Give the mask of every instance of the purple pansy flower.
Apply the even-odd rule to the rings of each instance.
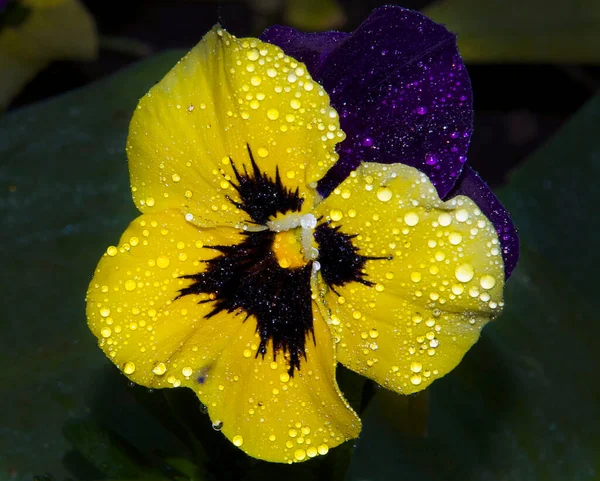
[[[417,12],[394,6],[387,6],[378,9],[352,33],[333,32],[303,33],[289,27],[275,26],[268,29],[261,36],[262,40],[279,46],[289,55],[305,63],[310,73],[329,93],[332,105],[340,112],[340,125],[348,137],[338,147],[340,159],[318,186],[320,193],[326,196],[362,162],[401,163],[415,167],[426,174],[435,186],[440,197],[445,200],[460,194],[472,198],[497,229],[502,248],[506,277],[510,276],[518,261],[519,243],[515,228],[507,212],[487,186],[472,169],[464,166],[473,123],[472,91],[469,77],[456,45],[456,35]]]

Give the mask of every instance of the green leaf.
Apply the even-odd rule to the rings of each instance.
[[[452,31],[458,33],[460,51],[466,62],[582,63],[600,63],[600,3],[596,0],[579,0],[568,2],[561,2],[542,0],[447,0],[434,3],[422,12],[434,20],[444,24]]]
[[[105,475],[111,477],[129,477],[134,478],[139,476],[145,471],[138,461],[141,456],[131,446],[112,432],[101,427],[93,421],[72,421],[66,424],[63,430],[65,438],[71,443],[72,447],[96,468]]]
[[[13,480],[30,479],[32,474],[50,472],[58,479],[77,476],[68,459],[62,460],[70,448],[60,431],[67,420],[90,416],[129,439],[144,453],[157,449],[175,453],[184,449],[178,440],[135,402],[126,380],[102,354],[87,327],[85,313],[85,293],[96,264],[108,244],[117,242],[123,230],[137,214],[131,199],[125,151],[125,142],[130,118],[138,99],[176,63],[183,52],[171,52],[153,58],[87,88],[6,115],[0,119],[0,260],[3,273],[0,277],[2,342],[0,346],[0,383],[3,388],[0,410],[3,414],[0,441],[0,472],[11,472]]]
[[[600,473],[600,387],[598,383],[600,323],[596,304],[600,251],[596,246],[600,225],[598,179],[600,175],[600,94],[580,111],[550,142],[531,157],[498,193],[519,228],[523,246],[521,261],[507,285],[505,314],[484,329],[482,338],[467,355],[456,370],[431,386],[429,438],[421,439],[395,429],[381,396],[377,395],[364,418],[365,427],[353,459],[349,480],[370,479],[374,481],[394,479],[461,481],[501,480],[510,481],[595,481]]]

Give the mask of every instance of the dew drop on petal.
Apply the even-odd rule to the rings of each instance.
[[[469,214],[467,210],[465,209],[461,209],[457,211],[455,215],[456,219],[460,222],[465,222],[468,220],[469,216]]]
[[[443,213],[438,216],[438,221],[441,226],[446,227],[450,225],[452,221],[452,220],[451,216],[447,213]]]
[[[419,221],[419,217],[417,213],[413,212],[409,212],[405,214],[404,218],[404,222],[409,226],[413,226],[417,225]]]
[[[132,374],[135,372],[136,368],[135,364],[133,362],[129,361],[130,362],[126,362],[123,367],[123,372],[128,375],[131,374]]]
[[[487,290],[492,289],[496,284],[496,280],[493,276],[489,275],[485,275],[481,277],[480,282],[481,287]]]
[[[297,449],[294,454],[294,458],[299,461],[301,461],[305,459],[306,457],[306,452],[302,449]]]
[[[156,265],[160,268],[166,268],[169,266],[170,262],[169,258],[164,256],[159,256],[156,261]]]
[[[161,362],[159,362],[155,364],[152,370],[152,371],[155,375],[160,376],[164,375],[167,369],[165,364]]]
[[[334,210],[331,210],[329,215],[330,215],[331,220],[335,221],[339,221],[342,219],[343,215],[342,211],[337,209],[332,209]]]
[[[241,435],[237,435],[235,436],[234,436],[232,441],[234,445],[238,447],[242,446],[244,441],[242,436]]]
[[[456,278],[461,282],[466,283],[473,279],[474,275],[474,270],[472,264],[466,263],[457,267],[455,273]]]
[[[221,430],[223,426],[223,422],[219,420],[215,420],[212,424],[212,428],[216,431],[220,431]]]
[[[392,190],[386,187],[381,187],[377,192],[377,198],[382,202],[386,202],[390,201],[393,195]]]
[[[410,370],[414,373],[419,373],[422,369],[422,364],[419,362],[415,362],[412,362],[410,366]]]

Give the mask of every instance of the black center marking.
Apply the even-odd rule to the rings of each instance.
[[[314,343],[313,320],[310,282],[312,267],[312,261],[300,268],[288,269],[280,267],[272,249],[276,233],[269,231],[245,233],[246,238],[240,244],[228,246],[210,246],[223,254],[207,261],[208,267],[205,272],[183,277],[194,281],[190,286],[180,291],[179,297],[191,294],[214,294],[215,299],[200,302],[214,302],[214,307],[206,317],[210,318],[223,311],[230,313],[245,314],[244,323],[251,315],[256,319],[260,342],[257,353],[264,357],[267,352],[268,341],[272,341],[274,361],[281,350],[289,360],[289,375],[293,375],[295,369],[299,369],[301,357],[306,358],[305,345],[308,335],[312,336]]]
[[[188,295],[210,294],[211,298],[200,303],[213,303],[213,308],[206,316],[207,320],[223,311],[237,315],[245,315],[244,322],[251,316],[256,320],[260,343],[256,355],[267,355],[267,346],[272,342],[273,360],[280,352],[289,364],[288,374],[293,377],[295,370],[300,370],[301,358],[306,359],[305,345],[309,336],[315,344],[313,321],[311,291],[312,260],[302,267],[292,268],[281,268],[273,250],[276,233],[268,230],[257,232],[245,232],[243,241],[236,245],[218,245],[206,247],[221,252],[218,256],[206,261],[207,269],[199,274],[182,276],[193,281],[189,286],[181,290],[178,298]],[[278,170],[274,179],[261,172],[248,145],[252,173],[248,173],[246,167],[241,174],[232,162],[232,166],[237,182],[234,186],[239,195],[240,201],[229,199],[234,205],[248,213],[255,224],[264,225],[271,218],[279,213],[300,211],[303,202],[297,189],[293,191],[287,189],[281,182]],[[365,278],[364,267],[368,260],[383,258],[361,256],[352,242],[354,236],[345,234],[325,223],[315,228],[315,239],[319,246],[319,260],[323,279],[333,290],[350,282],[359,282],[368,286],[374,285]],[[204,382],[203,376],[198,382]]]
[[[289,190],[282,184],[278,167],[276,169],[276,175],[274,180],[260,170],[255,160],[249,145],[247,147],[253,172],[248,173],[245,164],[243,174],[239,172],[231,160],[231,164],[238,184],[231,184],[237,191],[240,198],[239,202],[228,197],[229,201],[249,215],[255,224],[265,225],[268,220],[278,214],[293,211],[300,211],[303,201],[299,194],[298,188],[294,191]]]
[[[328,223],[324,223],[317,226],[315,230],[315,239],[318,244],[319,254],[319,261],[321,265],[321,275],[330,288],[337,294],[335,287],[344,285],[350,282],[359,282],[369,287],[375,284],[365,278],[364,268],[368,260],[388,260],[391,258],[385,257],[373,257],[360,255],[357,247],[353,245],[352,240],[357,235],[350,235],[340,232],[340,226],[332,227]]]

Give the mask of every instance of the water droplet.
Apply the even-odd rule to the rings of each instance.
[[[413,226],[417,225],[419,221],[419,217],[417,213],[413,212],[409,212],[405,214],[404,218],[404,222],[409,226]]]
[[[309,446],[311,447],[307,448],[306,453],[310,458],[317,456],[318,452],[317,448],[314,446]]]
[[[233,437],[233,444],[238,447],[242,446],[244,441],[242,436],[241,435],[237,435]]]
[[[267,117],[271,120],[276,120],[279,118],[279,114],[280,115],[278,110],[274,108],[272,108],[267,111]]]
[[[220,431],[221,430],[223,426],[223,422],[219,420],[215,420],[212,424],[212,428],[216,431]]]
[[[113,256],[115,256],[118,252],[118,251],[117,247],[113,246],[109,246],[107,249],[107,254],[112,257]]]
[[[450,225],[452,221],[452,217],[447,213],[443,213],[438,216],[438,221],[441,226],[446,227]]]
[[[152,371],[155,375],[160,376],[164,375],[166,372],[167,368],[165,364],[161,362],[159,362],[154,365]]]
[[[297,99],[292,99],[290,102],[290,106],[294,109],[299,109],[301,106],[301,101]]]
[[[374,141],[372,138],[368,137],[365,138],[361,141],[363,142],[361,142],[364,147],[370,147],[373,145]]]
[[[110,310],[109,308],[102,308],[100,311],[100,315],[105,318],[109,316],[111,311]]]
[[[111,336],[112,332],[111,328],[107,327],[103,327],[101,330],[101,333],[102,337],[107,338]]]
[[[383,187],[378,190],[376,195],[379,200],[383,202],[387,202],[391,200],[393,195],[393,194],[392,190],[387,187]]]
[[[466,263],[457,267],[455,273],[456,278],[461,282],[465,283],[470,281],[474,276],[474,269],[472,265],[468,263]]]
[[[480,282],[481,287],[487,290],[492,289],[496,284],[496,280],[493,276],[489,275],[485,275],[481,277]]]
[[[297,449],[294,454],[294,458],[299,461],[301,461],[305,459],[306,458],[306,454],[305,450],[301,449]]]
[[[412,362],[410,366],[410,370],[414,373],[419,373],[422,369],[422,364],[419,362],[415,362]]]
[[[252,356],[252,352],[248,349],[244,350],[243,353],[244,357],[249,358]]]
[[[335,209],[334,209],[330,211],[330,214],[329,214],[332,221],[339,221],[343,218],[343,214],[341,210]]]
[[[155,205],[155,199],[152,197],[148,197],[145,202],[147,206],[151,207]]]
[[[253,50],[249,50],[246,55],[249,61],[254,61],[258,60],[259,56],[259,52],[255,49],[251,49]]]
[[[182,370],[182,374],[186,377],[190,377],[193,373],[193,371],[191,367],[184,367]]]
[[[438,163],[439,161],[438,157],[433,153],[427,153],[425,157],[425,161],[427,165],[434,165]]]
[[[460,222],[465,222],[468,220],[469,216],[469,214],[467,210],[465,209],[461,209],[457,211],[455,215],[456,219]]]
[[[420,282],[422,280],[422,276],[420,272],[412,272],[411,275],[411,280],[416,283]]]
[[[260,147],[258,150],[258,155],[262,158],[264,158],[268,156],[269,155],[269,151],[265,148],[264,147]]]
[[[421,115],[425,115],[428,111],[428,108],[424,106],[418,106],[416,109],[417,114]]]
[[[129,361],[130,362],[126,362],[123,367],[123,372],[128,375],[132,374],[135,372],[136,368],[135,364],[133,362]]]
[[[317,449],[318,449],[318,453],[321,455],[323,455],[327,454],[329,449],[327,445],[323,444],[322,444],[320,445],[319,445]]]
[[[281,374],[280,375],[280,381],[286,383],[290,380],[290,377],[288,373],[283,373]]]
[[[130,279],[131,280],[126,281],[125,284],[125,289],[128,291],[134,291],[137,286],[136,282],[135,281]]]
[[[422,379],[421,375],[417,374],[413,374],[415,375],[411,376],[410,381],[412,384],[416,386],[421,384],[422,380]]]
[[[462,236],[460,233],[456,232],[452,232],[449,236],[449,240],[450,244],[455,245],[459,245],[462,241]]]
[[[166,268],[169,266],[170,262],[169,258],[164,256],[159,256],[156,261],[156,265],[160,268]]]

